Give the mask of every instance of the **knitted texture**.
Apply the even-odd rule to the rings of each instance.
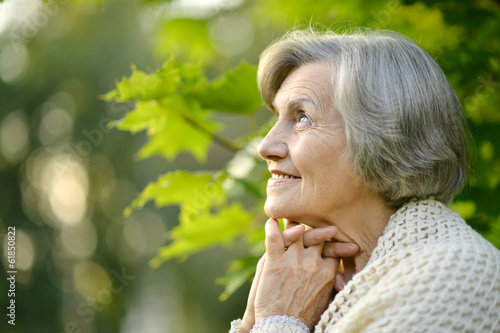
[[[256,323],[251,330],[250,333],[261,332],[286,333],[310,333],[309,328],[302,322],[300,320],[293,317],[285,316],[272,316],[264,319]],[[238,319],[231,322],[231,328],[229,333],[239,333],[242,323],[242,319]]]
[[[238,333],[240,330],[242,324],[242,320],[240,319],[236,319],[231,322],[231,327],[229,333]]]
[[[262,320],[255,324],[250,333],[259,332],[259,328],[264,328],[267,326],[274,328],[273,332],[280,332],[279,327],[281,326],[286,329],[282,332],[293,333],[310,333],[309,328],[302,322],[300,320],[293,317],[285,316],[274,316],[272,317],[266,318]]]
[[[412,199],[396,212],[390,219],[365,268],[357,274],[334,299],[317,324],[315,332],[338,333],[371,332],[403,332],[407,333],[428,332],[489,332],[500,333],[500,251],[476,232],[457,214],[441,203],[432,199]],[[254,332],[293,332],[268,326],[260,328]]]

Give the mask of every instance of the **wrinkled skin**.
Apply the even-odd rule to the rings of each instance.
[[[300,319],[310,327],[314,326],[336,292],[341,291],[345,284],[343,276],[337,273],[340,258],[350,257],[356,254],[360,248],[355,244],[351,243],[330,242],[326,240],[332,239],[338,231],[336,227],[328,227],[309,230],[305,231],[305,227],[296,223],[286,221],[286,229],[279,236],[279,226],[276,230],[277,220],[270,219],[266,226],[266,246],[270,246],[277,251],[272,251],[272,256],[268,255],[269,251],[260,259],[251,289],[240,332],[249,332],[255,323],[264,318],[285,313],[296,318]],[[308,294],[308,288],[300,288],[301,295],[288,295],[284,297],[279,288],[271,285],[259,289],[259,284],[267,259],[269,269],[263,279],[270,275],[282,276],[283,282],[289,287],[284,290],[293,291],[299,291],[298,284],[302,284],[302,278],[309,281],[316,280],[321,280],[324,286],[323,288],[313,287],[319,295]],[[305,261],[309,261],[309,257],[304,253],[308,248],[315,259],[313,264],[322,270],[322,274],[308,277],[286,273],[291,270],[304,272],[303,267],[309,267],[310,263],[300,262],[299,258]],[[275,314],[268,314],[266,310],[270,301],[282,298],[294,298],[294,303],[286,305],[274,310]],[[301,310],[307,302],[312,303],[304,308],[310,309],[308,313],[300,314]],[[307,270],[314,274],[317,269]],[[295,281],[286,277],[295,276]],[[283,252],[279,250],[282,245]],[[279,265],[274,265],[277,260]]]

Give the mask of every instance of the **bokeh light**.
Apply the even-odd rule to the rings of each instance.
[[[94,300],[100,291],[109,290],[110,282],[110,278],[107,272],[102,266],[92,261],[80,261],[74,266],[73,275],[73,280],[76,291],[85,299],[90,298],[94,298]]]
[[[261,139],[257,138],[249,143],[244,149],[235,154],[229,163],[227,169],[230,175],[234,177],[242,179],[248,176],[252,170],[255,166],[260,157],[259,157],[257,152],[257,148],[260,143]]]
[[[45,221],[54,226],[73,225],[81,221],[84,217],[87,211],[88,177],[86,169],[83,164],[81,158],[69,153],[64,154],[54,153],[42,148],[32,154],[26,164],[26,170],[23,189],[23,201],[26,212],[31,215],[35,214],[41,217]]]
[[[39,130],[39,136],[40,142],[44,145],[50,145],[56,143],[67,143],[71,139],[73,128],[73,117],[66,111],[57,107],[51,103],[47,103],[41,110],[42,115]]]
[[[28,51],[24,44],[17,42],[13,42],[3,49],[3,50],[0,54],[0,77],[4,82],[9,84],[13,84],[21,80],[26,73],[27,72],[30,60]]]
[[[65,170],[51,171],[47,174],[45,191],[48,195],[48,201],[51,209],[58,221],[64,224],[74,224],[79,222],[85,215],[87,207],[86,203],[87,197],[87,180],[85,172],[80,166],[74,166]],[[52,167],[54,168],[67,167],[64,162],[55,160],[47,166],[48,169]]]
[[[210,24],[209,30],[210,34],[210,39],[214,48],[221,54],[228,56],[233,56],[246,52],[252,43],[254,38],[253,24],[246,18],[237,14],[227,14],[229,15],[220,16]]]
[[[61,230],[61,241],[64,251],[76,258],[81,259],[86,259],[92,256],[96,248],[98,239],[96,230],[93,224],[89,220],[85,220],[75,225],[64,225]]]
[[[20,38],[27,38],[34,34],[40,27],[36,19],[36,17],[43,5],[42,1],[36,0],[5,0],[0,5],[0,34],[4,34],[9,33]]]
[[[125,221],[123,229],[123,236],[131,248],[141,254],[153,254],[162,246],[165,240],[166,229],[160,216],[156,212],[149,210],[145,210],[134,214]]]
[[[16,230],[16,243],[17,247],[16,260],[16,268],[25,271],[31,270],[33,264],[34,258],[34,249],[33,242],[30,236],[25,232],[21,229]]]
[[[27,152],[29,141],[29,135],[26,117],[22,111],[15,111],[8,114],[1,123],[0,128],[0,151],[6,160],[12,163],[16,163],[24,158]]]
[[[108,218],[113,219],[113,218],[122,217],[123,211],[137,195],[137,190],[135,186],[128,181],[124,180],[112,180],[107,183],[101,192],[101,196],[99,202],[101,208]]]

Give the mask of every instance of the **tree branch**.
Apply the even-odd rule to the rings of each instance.
[[[211,139],[227,149],[235,153],[239,151],[240,147],[236,145],[226,138],[223,137],[209,130],[199,123],[193,119],[185,115],[182,115],[182,118],[188,123],[201,132],[209,136]]]

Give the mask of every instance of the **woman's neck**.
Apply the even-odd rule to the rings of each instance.
[[[383,232],[392,214],[395,214],[396,209],[389,207],[381,197],[377,196],[371,196],[365,200],[361,200],[356,204],[335,215],[329,224],[337,226],[339,231],[334,239],[341,242],[349,242],[357,244],[360,249],[356,256],[342,260],[343,272],[346,282],[351,279],[354,274],[360,271],[365,267]]]

